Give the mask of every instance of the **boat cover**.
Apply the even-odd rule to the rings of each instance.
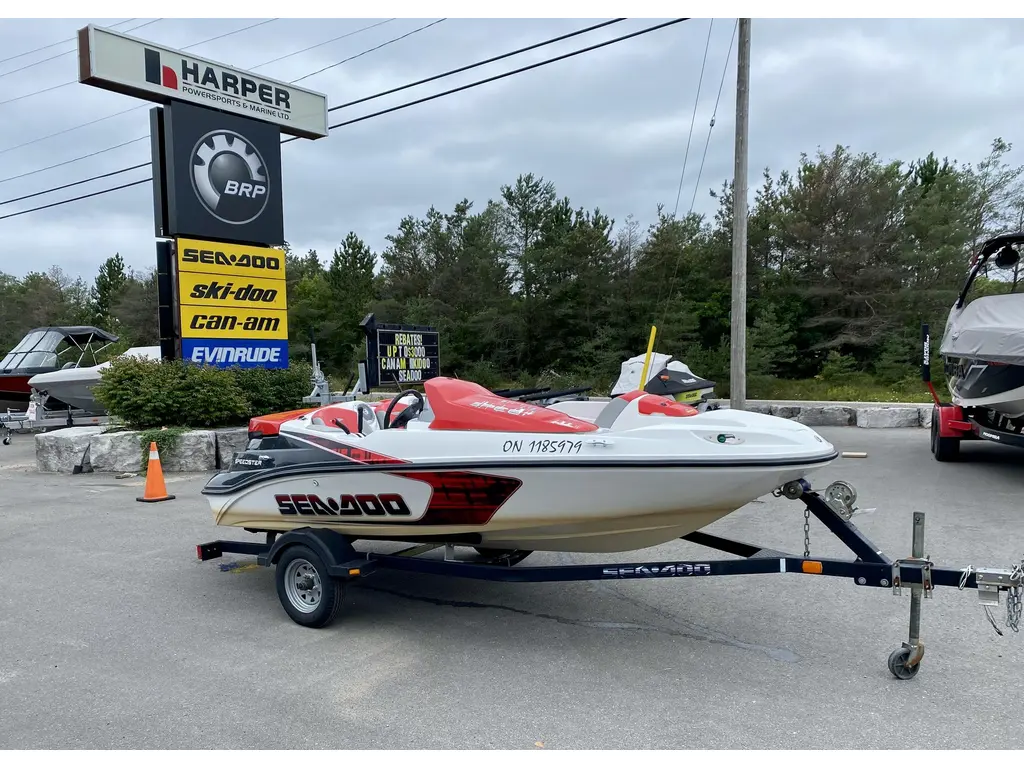
[[[940,353],[945,357],[978,359],[984,361],[1014,365],[1024,365],[1024,294],[1011,294],[979,297],[962,308],[951,312],[940,347]]]
[[[642,389],[653,377],[666,368],[670,370],[686,373],[699,379],[686,364],[674,359],[670,355],[652,352],[650,365],[647,375],[647,381],[640,383],[646,353],[630,358],[621,364],[620,375],[611,391],[611,396],[621,395],[631,391]]]

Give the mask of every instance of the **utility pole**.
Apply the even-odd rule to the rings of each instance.
[[[751,20],[740,18],[738,24],[737,75],[733,207],[731,326],[730,406],[734,409],[746,409],[746,315],[747,293],[747,225],[749,88]]]

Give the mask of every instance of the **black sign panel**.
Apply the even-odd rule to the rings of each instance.
[[[371,315],[361,323],[367,336],[367,383],[369,387],[393,386],[404,388],[410,385],[416,385],[440,375],[439,356],[439,334],[435,327],[414,325],[377,324]]]
[[[163,157],[159,167],[162,176],[166,219],[164,237],[181,236],[267,246],[281,245],[284,241],[282,191],[280,128],[274,125],[176,101],[163,108]]]

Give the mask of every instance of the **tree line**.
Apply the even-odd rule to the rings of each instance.
[[[719,206],[713,217],[668,215],[659,205],[656,220],[644,229],[631,214],[619,223],[600,210],[576,206],[548,180],[524,173],[483,206],[462,199],[449,213],[435,208],[402,219],[381,253],[375,253],[352,231],[326,259],[312,250],[300,256],[285,243],[291,350],[294,359],[308,359],[311,330],[323,368],[346,379],[363,352],[359,321],[370,311],[381,321],[435,325],[441,331],[442,371],[491,386],[555,381],[607,385],[617,377],[620,361],[644,351],[651,324],[658,325],[657,349],[675,356],[728,393],[731,284],[732,192],[729,181],[710,193]],[[773,381],[859,376],[890,384],[915,377],[922,321],[940,330],[965,276],[973,252],[988,235],[1024,228],[1024,167],[1009,164],[1010,144],[995,138],[982,162],[968,164],[929,156],[911,161],[887,160],[842,146],[800,157],[796,171],[765,172],[751,200],[748,225],[748,393],[754,397]],[[128,271],[119,254],[106,260],[91,284],[56,267],[18,279],[0,273],[0,339],[8,349],[30,328],[50,324],[96,324],[122,336],[122,347],[157,343],[155,275]],[[1020,291],[1017,270],[981,286],[991,292]]]

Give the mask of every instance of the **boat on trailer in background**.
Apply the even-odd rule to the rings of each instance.
[[[937,461],[950,461],[958,458],[962,441],[979,439],[1013,447],[1024,447],[1024,293],[1014,292],[979,296],[968,303],[967,298],[978,277],[993,270],[1020,270],[1020,254],[1016,247],[1024,243],[1024,231],[994,237],[985,242],[974,258],[967,278],[949,314],[940,347],[950,398],[949,402],[941,400],[931,381],[930,336],[927,323],[922,328],[923,359],[922,376],[934,400],[931,428],[931,450]]]

